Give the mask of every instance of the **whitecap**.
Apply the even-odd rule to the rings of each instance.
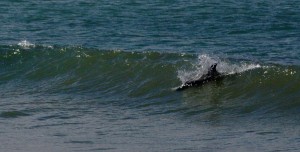
[[[242,62],[238,63],[233,63],[224,59],[220,59],[219,57],[213,57],[209,55],[205,54],[203,54],[198,56],[198,61],[191,64],[193,66],[188,69],[181,69],[177,71],[178,75],[178,77],[182,83],[186,82],[190,80],[195,80],[200,78],[203,74],[207,73],[208,70],[211,65],[218,62],[217,71],[225,75],[237,74],[242,73],[246,71],[258,68],[261,68],[262,66],[258,64]]]
[[[24,47],[22,48],[27,49],[28,49],[32,47],[35,47],[35,44],[28,42],[30,41],[24,40],[20,42],[19,41],[18,46]]]

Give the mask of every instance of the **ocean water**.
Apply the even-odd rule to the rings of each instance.
[[[227,0],[172,1],[164,0],[145,1],[69,0],[59,1],[55,0],[47,1],[1,0],[0,8],[0,151],[126,151],[131,152],[138,151],[252,151],[300,151],[300,8],[300,1],[295,0],[283,1],[257,0],[249,1]],[[213,63],[218,63],[217,70],[226,76],[223,79],[181,91],[174,90],[188,80],[194,80],[202,76]]]

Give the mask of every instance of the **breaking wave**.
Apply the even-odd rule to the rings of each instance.
[[[10,100],[9,96],[36,95],[44,96],[53,95],[59,95],[84,98],[84,100],[95,99],[105,102],[115,102],[122,105],[132,106],[137,107],[177,102],[184,103],[188,108],[183,113],[191,114],[193,115],[199,113],[208,107],[214,106],[208,103],[217,103],[223,107],[225,112],[234,112],[238,114],[257,112],[267,113],[277,111],[298,111],[300,108],[300,75],[298,66],[273,65],[244,60],[239,60],[224,58],[211,54],[198,54],[158,52],[153,51],[147,52],[132,52],[117,50],[104,50],[72,46],[67,47],[39,45],[33,44],[27,41],[23,41],[16,45],[4,45],[0,46],[0,85],[1,89],[0,94],[6,94],[1,100]],[[217,70],[227,76],[220,82],[214,82],[203,86],[192,88],[182,92],[173,91],[172,88],[180,85],[186,81],[199,78],[203,73],[207,72],[208,67],[214,63],[218,63]],[[157,109],[157,113],[182,112],[175,106],[173,110]]]

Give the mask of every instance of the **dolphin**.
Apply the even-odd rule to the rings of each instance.
[[[190,87],[199,86],[204,84],[210,81],[215,81],[221,78],[222,76],[223,75],[216,70],[217,63],[214,63],[208,70],[207,74],[202,75],[199,79],[195,80],[188,81],[186,82],[176,89],[176,91],[180,91],[186,89]]]

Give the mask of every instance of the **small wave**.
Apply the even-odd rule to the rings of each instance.
[[[6,111],[1,113],[0,112],[0,117],[5,118],[15,118],[23,116],[27,116],[30,115],[21,111]]]

